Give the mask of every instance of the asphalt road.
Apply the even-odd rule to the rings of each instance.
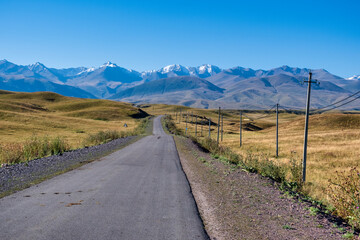
[[[165,133],[162,128],[159,116],[154,121],[153,135],[145,137],[121,150],[99,160],[67,173],[58,176],[32,187],[0,199],[0,239],[47,239],[134,239],[138,240],[145,239],[208,239],[205,232],[186,178],[181,166],[173,138]]]

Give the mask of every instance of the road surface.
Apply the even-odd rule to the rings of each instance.
[[[173,138],[164,133],[159,116],[154,121],[153,135],[145,137],[121,150],[92,163],[85,165],[80,168],[58,176],[32,187],[0,199],[0,239],[45,239],[82,239],[86,240],[93,239],[170,239],[208,239],[205,232],[186,178],[182,170]]]

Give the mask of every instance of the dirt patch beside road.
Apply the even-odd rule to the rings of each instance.
[[[220,158],[216,159],[200,149],[189,139],[176,136],[175,139],[183,168],[188,178],[206,229],[211,238],[219,240],[224,239],[343,239],[344,230],[339,228],[314,210],[309,203],[299,201],[288,195],[281,192],[273,181],[256,174],[246,172]]]

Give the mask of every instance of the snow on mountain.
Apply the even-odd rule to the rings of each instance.
[[[107,67],[118,67],[116,64],[112,63],[109,61],[108,62],[100,66],[100,68]]]
[[[39,62],[34,63],[36,64],[32,64],[28,65],[28,68],[32,71],[42,71],[47,68],[41,63]]]
[[[89,73],[95,71],[95,68],[93,67],[89,68],[87,68],[80,72],[75,75],[80,75],[84,73]]]
[[[27,65],[27,67],[28,69],[36,74],[40,75],[40,76],[57,84],[64,84],[60,79],[61,77],[54,73],[48,68],[43,64],[39,62],[34,63],[36,64]]]
[[[201,78],[205,78],[211,76],[212,76],[222,71],[219,67],[213,65],[207,64],[202,65],[197,67],[188,67],[177,64],[172,64],[174,65],[169,65],[158,70],[155,70],[142,72],[142,76],[144,80],[149,81],[156,80],[164,78],[180,76],[193,76]]]
[[[349,78],[346,79],[348,80],[360,80],[360,75],[355,75]]]
[[[94,67],[85,69],[73,77],[68,79],[66,83],[72,86],[76,86],[82,89],[91,93],[97,97],[102,98],[106,98],[120,91],[119,89],[129,87],[142,83],[142,78],[140,73],[136,71],[120,67],[114,63],[108,62],[95,69]]]
[[[221,72],[223,70],[218,67],[213,65],[207,64],[203,64],[203,65],[196,67],[191,67],[189,68],[190,72],[190,75],[196,76],[202,78],[204,78],[212,76],[217,74]]]

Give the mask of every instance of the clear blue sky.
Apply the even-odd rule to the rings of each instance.
[[[305,1],[229,0],[213,1],[195,0],[173,1],[157,0],[138,1],[136,0],[120,1],[46,0],[0,0],[0,58],[24,65],[39,61],[50,67],[98,66],[109,60],[121,66],[141,71],[155,69],[171,64],[177,63],[188,66],[195,66],[205,63],[213,64],[223,68],[238,66],[267,69],[284,65],[313,68],[324,68],[333,73],[345,77],[360,73],[360,0],[327,1],[319,0]]]

